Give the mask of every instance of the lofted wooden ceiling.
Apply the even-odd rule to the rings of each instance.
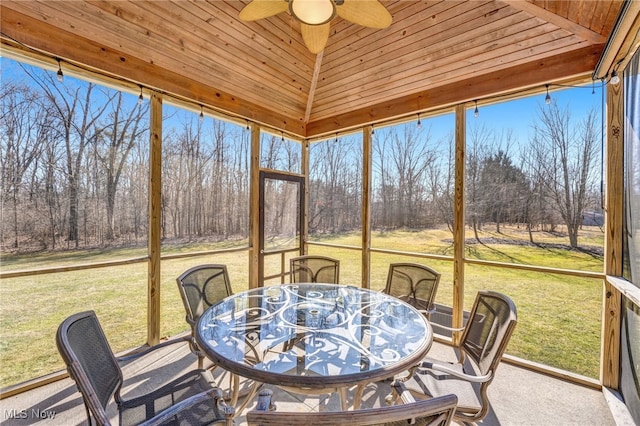
[[[201,0],[84,0],[62,1],[2,0],[0,7],[3,44],[34,49],[62,59],[64,65],[75,64],[171,94],[306,138],[433,108],[592,73],[620,12],[623,0],[515,0],[381,1],[394,18],[390,27],[382,30],[368,29],[334,17],[328,44],[317,57],[306,50],[300,34],[300,26],[287,12],[254,22],[242,22],[237,15],[248,1]]]

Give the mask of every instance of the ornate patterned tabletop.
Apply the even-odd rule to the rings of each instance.
[[[257,288],[233,295],[210,307],[201,317],[197,325],[196,338],[198,343],[212,361],[231,372],[264,383],[287,387],[323,390],[334,388],[342,394],[344,406],[344,388],[388,378],[414,367],[427,354],[432,342],[432,330],[424,316],[410,305],[392,296],[366,289],[351,286],[328,284],[289,284]]]

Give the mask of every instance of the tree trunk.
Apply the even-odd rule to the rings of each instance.
[[[115,224],[114,217],[116,191],[115,182],[114,184],[110,178],[106,181],[108,182],[106,190],[106,213],[107,217],[106,238],[107,241],[113,241],[115,237],[114,232],[114,228]]]
[[[19,233],[18,228],[18,216],[17,212],[18,210],[17,199],[18,199],[17,195],[18,189],[17,191],[18,186],[16,185],[14,186],[13,195],[13,201],[14,209],[13,213],[14,231],[14,240],[13,247],[17,249],[19,245],[19,241],[18,237]]]
[[[69,224],[68,241],[75,241],[75,247],[78,248],[79,246],[78,235],[78,192],[77,183],[75,177],[70,176],[69,181],[69,218],[68,222]]]

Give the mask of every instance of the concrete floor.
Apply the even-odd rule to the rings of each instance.
[[[577,425],[612,426],[616,425],[602,392],[570,383],[508,364],[502,363],[488,392],[492,407],[488,415],[479,425],[495,426],[500,425],[556,425],[560,426]],[[0,401],[0,423],[7,426],[20,425],[62,425],[67,426],[87,424],[84,406],[73,382],[69,379],[65,379]],[[163,349],[159,355],[123,367],[125,382],[125,392],[134,391],[135,383],[150,381],[150,370],[155,377],[176,375],[179,371],[196,367],[196,359],[184,344]],[[278,411],[314,411],[337,410],[340,403],[336,395],[309,396],[292,394],[270,387],[274,392],[274,398]],[[363,408],[383,405],[389,390],[388,384],[382,383],[367,388],[363,398]],[[447,346],[434,343],[429,356],[441,359],[454,357],[453,351]],[[253,402],[235,419],[238,426],[246,425],[244,413],[253,407]],[[118,424],[115,407],[110,405],[109,410],[114,424]]]

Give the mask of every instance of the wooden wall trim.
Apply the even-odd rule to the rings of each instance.
[[[576,270],[566,269],[559,269],[551,267],[512,263],[500,262],[477,259],[465,258],[465,264],[486,266],[498,268],[504,268],[537,272],[548,274],[564,275],[594,279],[604,279],[605,275],[603,272],[596,272]]]
[[[606,228],[605,241],[605,274],[615,276],[621,276],[623,268],[622,253],[623,241],[622,243],[623,232],[622,228],[624,208],[623,202],[624,174],[623,156],[624,146],[623,136],[624,131],[623,90],[623,79],[618,85],[609,84],[606,87],[606,116],[607,123],[606,130],[606,176],[604,176],[606,184],[605,203],[605,224]]]
[[[606,281],[612,285],[623,296],[631,301],[631,302],[640,307],[640,288],[636,286],[632,283],[624,279],[619,277],[607,276]]]
[[[300,224],[301,228],[301,232],[303,254],[308,254],[308,249],[307,242],[309,238],[308,232],[309,208],[310,186],[309,182],[310,162],[310,142],[306,140],[302,142],[302,147],[301,170],[304,177],[304,185],[303,189],[304,193],[303,216],[303,223]]]
[[[624,118],[623,103],[623,81],[616,85],[608,84],[607,89],[606,177],[605,212],[605,271],[606,275],[621,276],[623,267],[622,256],[623,240],[623,190],[624,186],[623,177],[623,151],[624,147],[623,122]],[[604,386],[617,390],[619,386],[619,373],[621,306],[621,292],[609,282],[605,280],[603,294],[601,354],[601,381]]]
[[[370,288],[371,254],[371,216],[372,210],[371,203],[372,173],[372,126],[367,126],[362,129],[363,143],[363,160],[362,169],[363,173],[362,180],[362,256],[361,274],[362,272],[361,287]]]
[[[251,123],[251,145],[250,168],[250,195],[249,218],[250,216],[249,231],[250,246],[249,255],[249,289],[259,287],[259,260],[260,240],[259,217],[259,183],[260,179],[259,175],[260,169],[260,136],[261,130],[259,124]]]
[[[518,357],[508,354],[504,354],[501,362],[503,362],[535,372],[566,381],[574,384],[583,386],[598,390],[602,390],[602,385],[598,380],[557,368]]]
[[[148,249],[149,261],[148,265],[147,330],[147,342],[150,347],[160,342],[161,276],[161,206],[162,184],[161,180],[162,174],[162,95],[155,92],[151,94],[150,140],[149,165],[150,163],[149,180],[149,232]]]
[[[56,267],[49,267],[25,270],[0,271],[0,280],[22,277],[67,272],[91,269],[97,269],[107,267],[144,263],[148,262],[150,256],[148,256],[100,262]]]
[[[144,256],[117,260],[65,266],[41,268],[25,270],[19,270],[4,272],[0,271],[0,280],[6,279],[66,272],[70,272],[91,269],[97,269],[118,266],[146,263],[150,260],[148,254]],[[241,246],[236,248],[226,249],[211,250],[183,253],[165,254],[161,256],[161,260],[171,260],[185,258],[189,258],[226,253],[240,252],[248,250],[248,246]]]
[[[603,297],[602,322],[600,374],[600,380],[603,385],[609,388],[619,390],[620,351],[621,303],[621,293],[609,282],[604,280]]]
[[[459,328],[463,326],[464,297],[464,280],[465,218],[464,197],[465,185],[464,187],[466,154],[466,107],[462,104],[458,104],[455,109],[455,175],[453,236],[456,243],[454,246],[453,279],[453,308],[452,327]],[[454,343],[458,343],[461,336],[459,333],[454,333],[453,339]]]

